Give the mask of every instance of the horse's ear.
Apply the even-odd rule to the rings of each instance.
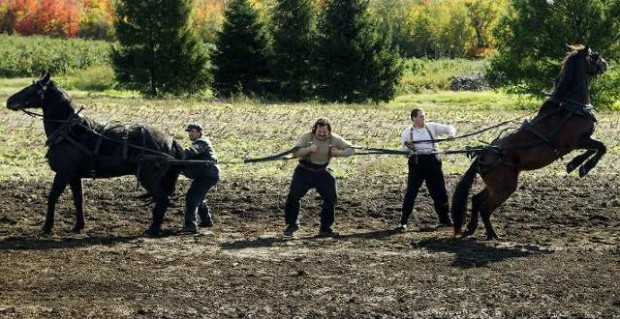
[[[41,82],[45,84],[47,84],[50,80],[51,75],[50,74],[48,71],[45,71],[42,75],[40,81]]]

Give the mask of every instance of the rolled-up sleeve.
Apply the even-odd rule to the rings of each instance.
[[[446,135],[450,137],[455,137],[456,135],[456,130],[455,126],[436,123],[434,123],[435,132],[439,135]]]
[[[340,151],[338,156],[341,157],[347,157],[351,156],[355,154],[355,150],[350,142],[338,135],[335,139],[334,144],[339,151]]]

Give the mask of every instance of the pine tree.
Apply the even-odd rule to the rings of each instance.
[[[362,103],[370,100],[376,103],[383,101],[388,101],[393,98],[402,73],[402,64],[398,55],[397,49],[391,48],[391,35],[380,37],[376,30],[376,22],[372,20],[368,13],[368,0],[329,0],[319,22],[319,35],[317,57],[318,72],[317,77],[317,87],[319,96],[322,100],[349,103]]]
[[[112,51],[112,59],[117,81],[127,88],[137,90],[149,96],[158,96],[166,94],[178,95],[195,93],[204,89],[208,84],[209,79],[207,67],[208,57],[204,46],[192,29],[190,23],[190,19],[192,0],[121,0],[116,3],[116,11],[118,18],[115,23],[116,33],[119,43]]]
[[[271,18],[273,37],[273,52],[274,63],[272,71],[274,80],[280,85],[280,98],[288,100],[299,101],[308,99],[312,97],[313,66],[312,62],[313,50],[316,37],[315,14],[316,10],[313,0],[278,0]]]
[[[218,96],[228,96],[240,93],[248,95],[256,95],[262,93],[265,89],[264,84],[268,80],[270,67],[269,60],[268,40],[265,26],[259,18],[258,12],[253,8],[247,0],[232,0],[224,13],[225,21],[221,31],[217,34],[216,49],[212,52],[211,57],[214,69],[213,74],[214,78],[213,89]]]

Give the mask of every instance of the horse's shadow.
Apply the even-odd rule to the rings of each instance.
[[[358,233],[344,234],[332,237],[310,236],[300,236],[292,238],[274,237],[266,237],[248,240],[246,239],[224,243],[220,245],[220,248],[224,250],[234,250],[265,247],[273,247],[279,243],[294,241],[331,239],[336,240],[346,240],[358,238],[361,239],[382,239],[398,233],[396,230],[379,230],[378,231],[374,231]]]
[[[9,237],[0,239],[0,251],[13,250],[39,250],[43,251],[47,250],[62,249],[81,248],[95,246],[109,246],[133,241],[142,237],[137,235],[135,236],[98,236],[78,238],[74,237],[60,238],[53,238],[32,236],[26,237]]]
[[[521,244],[516,244],[509,247],[499,247],[491,242],[483,242],[473,239],[437,238],[431,238],[410,244],[415,248],[423,248],[432,252],[443,252],[453,254],[455,258],[452,264],[453,267],[464,268],[483,267],[493,263],[499,262],[515,258],[527,257],[534,254],[551,253],[553,252],[535,245]]]

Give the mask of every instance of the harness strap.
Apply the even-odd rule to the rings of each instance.
[[[123,143],[122,148],[122,160],[125,161],[127,160],[128,150],[128,146],[129,132],[128,127],[129,126],[125,125],[122,134],[122,139]]]
[[[536,130],[533,126],[528,120],[524,120],[523,125],[526,129],[530,131],[539,138],[541,139],[550,146],[554,147],[553,146],[551,140],[545,135]]]
[[[64,134],[63,137],[72,144],[85,153],[90,156],[94,156],[93,152],[82,145],[75,140],[74,138],[67,134]]]
[[[103,127],[100,127],[97,131],[98,134],[96,134],[98,137],[93,153],[95,156],[98,155],[102,142],[103,138],[103,135],[109,124],[106,123]]]

